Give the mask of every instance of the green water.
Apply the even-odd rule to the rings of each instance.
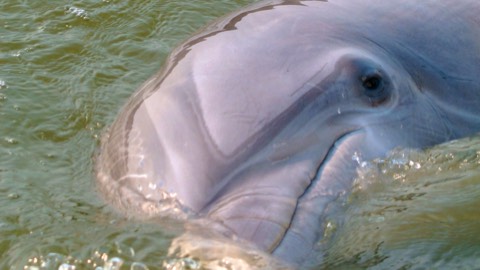
[[[326,261],[327,268],[336,268],[349,269],[353,268],[386,269],[479,269],[480,265],[480,136],[442,144],[425,151],[398,149],[389,154],[387,158],[366,162],[359,171],[354,190],[345,203],[345,212],[330,218],[341,225],[330,238],[325,250],[328,254]]]
[[[22,269],[26,266],[35,266],[44,269],[56,269],[64,262],[63,268],[76,266],[76,269],[95,269],[96,265],[104,266],[114,256],[124,259],[125,270],[134,262],[141,262],[152,269],[163,264],[171,238],[179,233],[174,225],[171,230],[157,226],[124,221],[103,204],[96,194],[92,170],[92,157],[97,148],[102,130],[111,123],[124,102],[141,83],[157,71],[172,48],[208,22],[252,1],[195,1],[98,0],[82,1],[56,0],[42,1],[0,0],[0,249],[0,269]]]
[[[254,0],[167,1],[127,0],[54,1],[0,0],[0,269],[216,269],[278,268],[265,254],[242,249],[206,236],[185,233],[184,226],[173,221],[144,222],[127,220],[105,205],[96,192],[93,173],[93,158],[104,128],[110,124],[125,101],[142,82],[157,71],[172,48],[208,22]],[[480,239],[479,160],[479,138],[436,149],[437,155],[409,156],[409,160],[422,164],[422,174],[411,174],[410,168],[402,167],[395,172],[409,181],[394,181],[396,176],[388,170],[379,175],[375,170],[363,172],[372,183],[362,185],[345,204],[346,219],[331,217],[336,227],[326,234],[326,268],[422,268],[445,268],[456,266],[469,269],[479,261]],[[457,153],[455,158],[445,161],[452,153]],[[397,160],[394,155],[385,164]],[[437,175],[438,167],[444,171]],[[434,185],[425,185],[435,180]]]

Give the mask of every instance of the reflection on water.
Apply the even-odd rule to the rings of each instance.
[[[110,124],[123,103],[140,84],[159,69],[168,52],[206,22],[252,1],[178,1],[140,0],[68,1],[64,0],[32,1],[0,0],[0,192],[0,269],[205,269],[237,269],[266,268],[277,269],[283,266],[267,255],[222,239],[185,229],[185,224],[169,220],[144,222],[125,219],[114,212],[98,198],[93,184],[92,159],[103,129]],[[397,151],[386,159],[366,164],[360,173],[357,187],[345,205],[345,212],[332,217],[324,248],[326,253],[325,268],[345,268],[431,266],[435,268],[478,265],[480,236],[479,216],[479,137],[438,147],[425,152]]]

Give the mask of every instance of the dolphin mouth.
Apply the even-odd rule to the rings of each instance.
[[[311,256],[320,256],[321,252],[316,252],[320,247],[327,228],[327,218],[333,213],[341,211],[342,198],[346,196],[351,189],[356,172],[356,169],[362,161],[362,142],[365,134],[363,129],[359,128],[347,132],[342,135],[331,145],[323,159],[318,166],[316,175],[311,181],[310,185],[305,189],[303,194],[298,197],[294,213],[291,216],[291,221],[283,236],[281,241],[272,249],[271,253],[277,256],[289,258],[292,263],[301,264]]]
[[[325,156],[319,165],[315,176],[312,180],[309,186],[306,188],[304,193],[298,198],[299,200],[305,196],[322,178],[327,176],[323,175],[322,177],[322,172],[325,172],[327,165],[331,162],[347,162],[349,166],[352,164],[357,165],[360,161],[360,157],[361,153],[359,148],[357,144],[359,143],[358,140],[364,133],[363,129],[359,128],[347,132],[338,137],[328,150]],[[343,182],[341,182],[343,188],[337,187],[344,190],[350,186],[351,182],[347,181]]]
[[[307,230],[299,224],[299,220],[317,220],[318,224],[324,215],[323,211],[330,202],[336,199],[339,195],[344,194],[350,186],[346,183],[352,181],[343,180],[344,183],[331,185],[332,180],[325,180],[324,177],[330,177],[328,172],[329,162],[337,160],[335,155],[347,149],[343,146],[345,142],[349,142],[360,133],[360,129],[343,130],[333,143],[324,143],[309,144],[314,138],[318,140],[318,136],[310,137],[296,142],[301,144],[302,151],[295,155],[284,157],[285,151],[280,155],[274,152],[270,157],[275,156],[275,159],[264,159],[260,162],[246,168],[231,181],[229,186],[221,192],[220,196],[210,203],[203,213],[207,218],[218,224],[219,229],[223,234],[246,240],[253,243],[262,250],[274,253],[282,249],[292,231],[301,231]],[[305,217],[305,210],[315,216]],[[310,204],[318,202],[317,208]],[[304,239],[305,244],[311,239]],[[277,159],[281,155],[284,159]],[[289,145],[288,148],[296,148]]]
[[[362,133],[362,129],[354,129],[343,134],[334,141],[326,152],[323,159],[319,163],[314,176],[311,180],[309,185],[305,189],[303,193],[297,198],[297,202],[294,213],[291,218],[292,223],[290,224],[289,228],[293,225],[293,221],[298,211],[301,211],[300,207],[303,200],[312,200],[312,195],[315,197],[328,197],[332,201],[345,194],[351,186],[351,179],[339,176],[338,172],[333,173],[331,169],[337,169],[336,167],[343,167],[346,169],[358,164],[359,160],[359,152],[355,151],[352,146],[352,139],[357,138]],[[342,166],[338,163],[345,163]]]

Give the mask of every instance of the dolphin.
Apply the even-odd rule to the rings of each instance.
[[[349,193],[357,169],[363,161],[384,156],[395,147],[420,149],[477,133],[480,128],[480,3],[476,0],[441,1],[435,0],[344,0],[314,1],[285,0],[281,1],[262,1],[220,19],[186,41],[173,51],[160,72],[152,77],[137,90],[122,110],[102,141],[97,163],[98,188],[107,201],[128,214],[153,216],[167,213],[194,219],[205,219],[213,230],[251,244],[293,265],[299,266],[321,262],[318,246],[324,235],[326,214],[335,210],[337,199]]]

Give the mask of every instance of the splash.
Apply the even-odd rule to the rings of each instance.
[[[454,141],[425,150],[395,149],[383,159],[378,159],[368,162],[358,170],[358,175],[355,181],[354,188],[348,200],[343,217],[331,217],[341,220],[343,224],[331,239],[326,249],[327,257],[324,267],[353,266],[367,268],[401,268],[408,269],[413,267],[438,268],[473,268],[480,263],[480,230],[478,225],[480,200],[480,137]]]

